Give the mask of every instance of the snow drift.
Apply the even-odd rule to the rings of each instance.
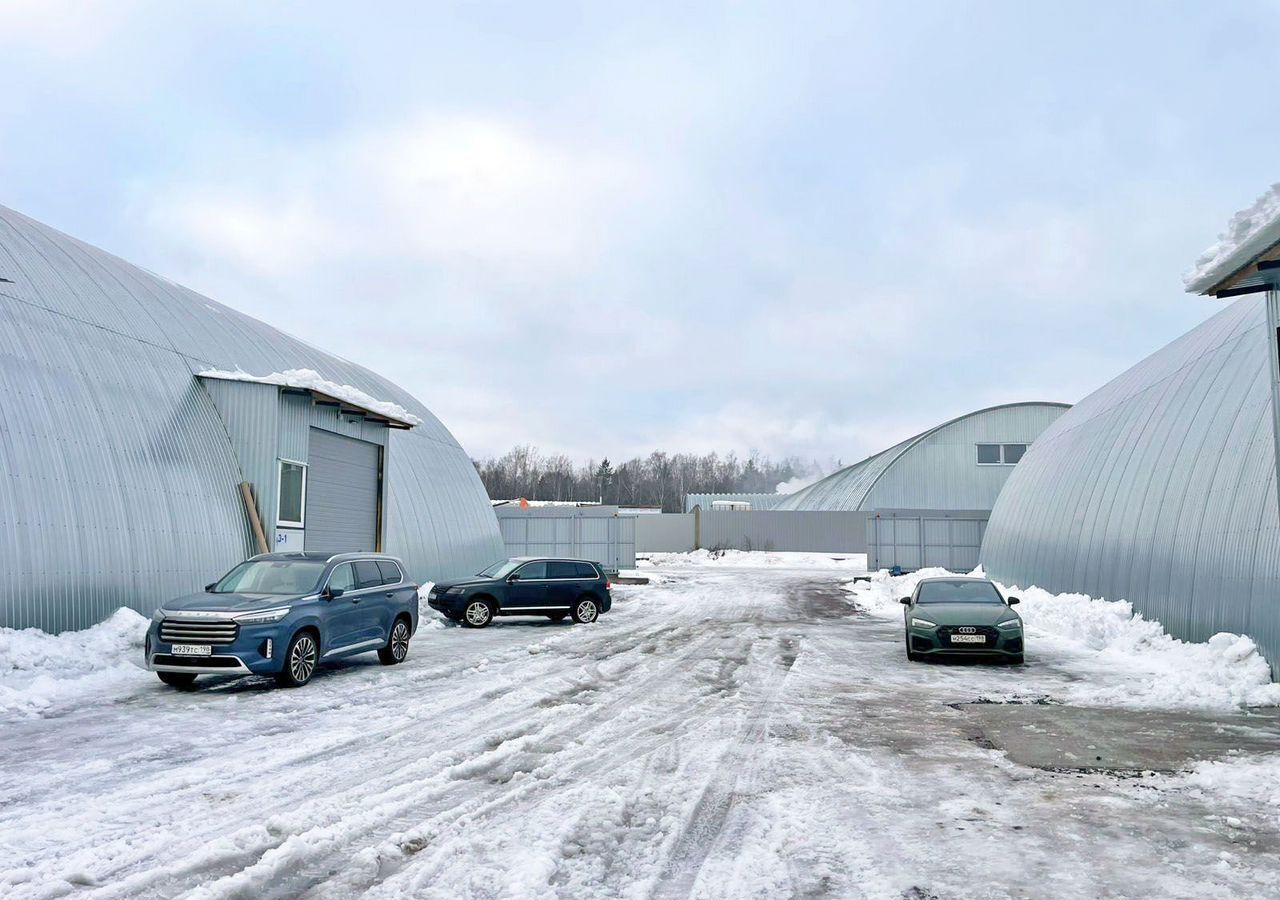
[[[684,553],[652,553],[647,560],[638,561],[639,568],[658,566],[669,568],[681,568],[715,566],[730,568],[838,568],[866,571],[866,554],[837,554],[798,552],[784,552],[700,549]]]
[[[377,399],[356,387],[329,381],[310,369],[291,369],[262,376],[256,376],[238,369],[234,371],[211,369],[199,372],[199,377],[235,381],[274,385],[315,391],[373,412],[412,425],[422,425],[423,420],[396,403]]]
[[[104,622],[84,630],[53,635],[36,629],[0,628],[0,714],[39,715],[95,692],[115,689],[140,679],[148,619],[133,610],[122,607]]]
[[[1218,241],[1204,251],[1190,270],[1184,274],[1184,282],[1189,292],[1201,292],[1211,287],[1232,271],[1259,254],[1280,237],[1280,183],[1276,183],[1252,205],[1236,213],[1229,221],[1225,232],[1220,235]]]

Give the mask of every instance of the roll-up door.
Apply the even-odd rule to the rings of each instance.
[[[305,549],[338,552],[353,551],[372,551],[377,549],[379,470],[381,446],[319,429],[311,428],[310,433],[306,500]]]

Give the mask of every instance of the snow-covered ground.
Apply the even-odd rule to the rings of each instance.
[[[1257,678],[1256,654],[1225,638],[1218,647],[1179,645],[1110,604],[1069,598],[1067,613],[1032,592],[1020,592],[1031,633],[1026,667],[906,664],[897,599],[911,579],[853,582],[849,565],[808,561],[738,568],[721,562],[645,569],[662,577],[649,585],[617,587],[615,609],[593,627],[506,619],[486,631],[434,626],[419,632],[405,665],[387,668],[365,658],[327,668],[305,689],[287,692],[255,678],[213,680],[196,693],[173,692],[123,658],[136,656],[136,625],[123,613],[94,632],[56,637],[0,632],[0,896],[6,897],[573,897],[937,897],[1259,897],[1280,895],[1280,762],[1275,754],[1196,764],[1183,773],[1134,777],[1027,769],[975,739],[963,701],[1020,697],[1094,703],[1221,708],[1275,698]],[[1170,697],[1160,683],[1181,668],[1187,682]],[[78,643],[103,661],[85,662]]]

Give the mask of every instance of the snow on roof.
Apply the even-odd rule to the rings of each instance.
[[[410,413],[403,407],[392,402],[379,400],[355,387],[326,380],[315,371],[308,369],[291,369],[262,376],[256,376],[238,369],[234,371],[212,369],[199,372],[198,377],[265,384],[313,391],[381,416],[414,426],[424,424],[422,419]]]
[[[1206,249],[1189,271],[1184,274],[1184,283],[1188,292],[1205,293],[1257,257],[1280,239],[1280,183],[1276,183],[1251,206],[1234,214],[1229,221],[1226,229],[1215,244]]]

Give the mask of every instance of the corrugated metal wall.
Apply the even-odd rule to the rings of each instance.
[[[988,408],[954,419],[829,476],[783,500],[778,509],[866,510],[904,508],[945,510],[954,509],[990,509],[1014,466],[978,466],[975,446],[980,443],[1014,443],[1029,444],[1068,408],[1064,403],[1018,403]]]
[[[982,550],[983,565],[994,578],[1021,586],[1036,585],[1055,592],[1078,591],[1113,600],[1126,599],[1177,636],[1201,641],[1222,630],[1251,634],[1277,669],[1280,653],[1280,516],[1277,509],[1275,447],[1270,396],[1268,334],[1263,300],[1245,297],[1086,398],[1044,432],[1015,470],[992,513]]]
[[[800,512],[752,511],[703,511],[699,513],[650,515],[637,517],[636,548],[638,552],[685,552],[699,548],[799,552],[861,553],[867,552],[868,514],[859,512],[817,511]]]
[[[867,514],[859,512],[824,511],[717,511],[701,513],[700,546],[709,549],[734,549],[794,552],[866,553]]]
[[[147,613],[165,598],[196,589],[252,551],[236,485],[246,478],[215,398],[193,375],[205,368],[236,369],[260,374],[305,367],[407,408],[425,424],[388,437],[386,550],[404,557],[414,577],[439,579],[470,573],[501,554],[501,539],[487,497],[467,455],[438,420],[411,395],[372,372],[296,340],[264,324],[0,206],[0,275],[14,283],[0,283],[0,450],[5,473],[0,520],[0,624],[56,630],[93,624],[122,604]],[[262,409],[246,410],[236,427],[270,430]]]
[[[955,572],[966,573],[972,571],[979,563],[981,544],[989,513],[981,510],[940,512],[935,510],[878,510],[868,524],[868,567],[874,569],[890,569],[896,566],[909,571],[927,567],[940,567]]]
[[[663,552],[688,552],[696,549],[695,538],[695,517],[693,513],[644,515],[636,517],[636,552],[648,553]]]
[[[637,520],[656,516],[618,516],[617,507],[522,507],[507,505],[495,508],[508,556],[547,556],[585,559],[598,563],[609,573],[635,567]]]

